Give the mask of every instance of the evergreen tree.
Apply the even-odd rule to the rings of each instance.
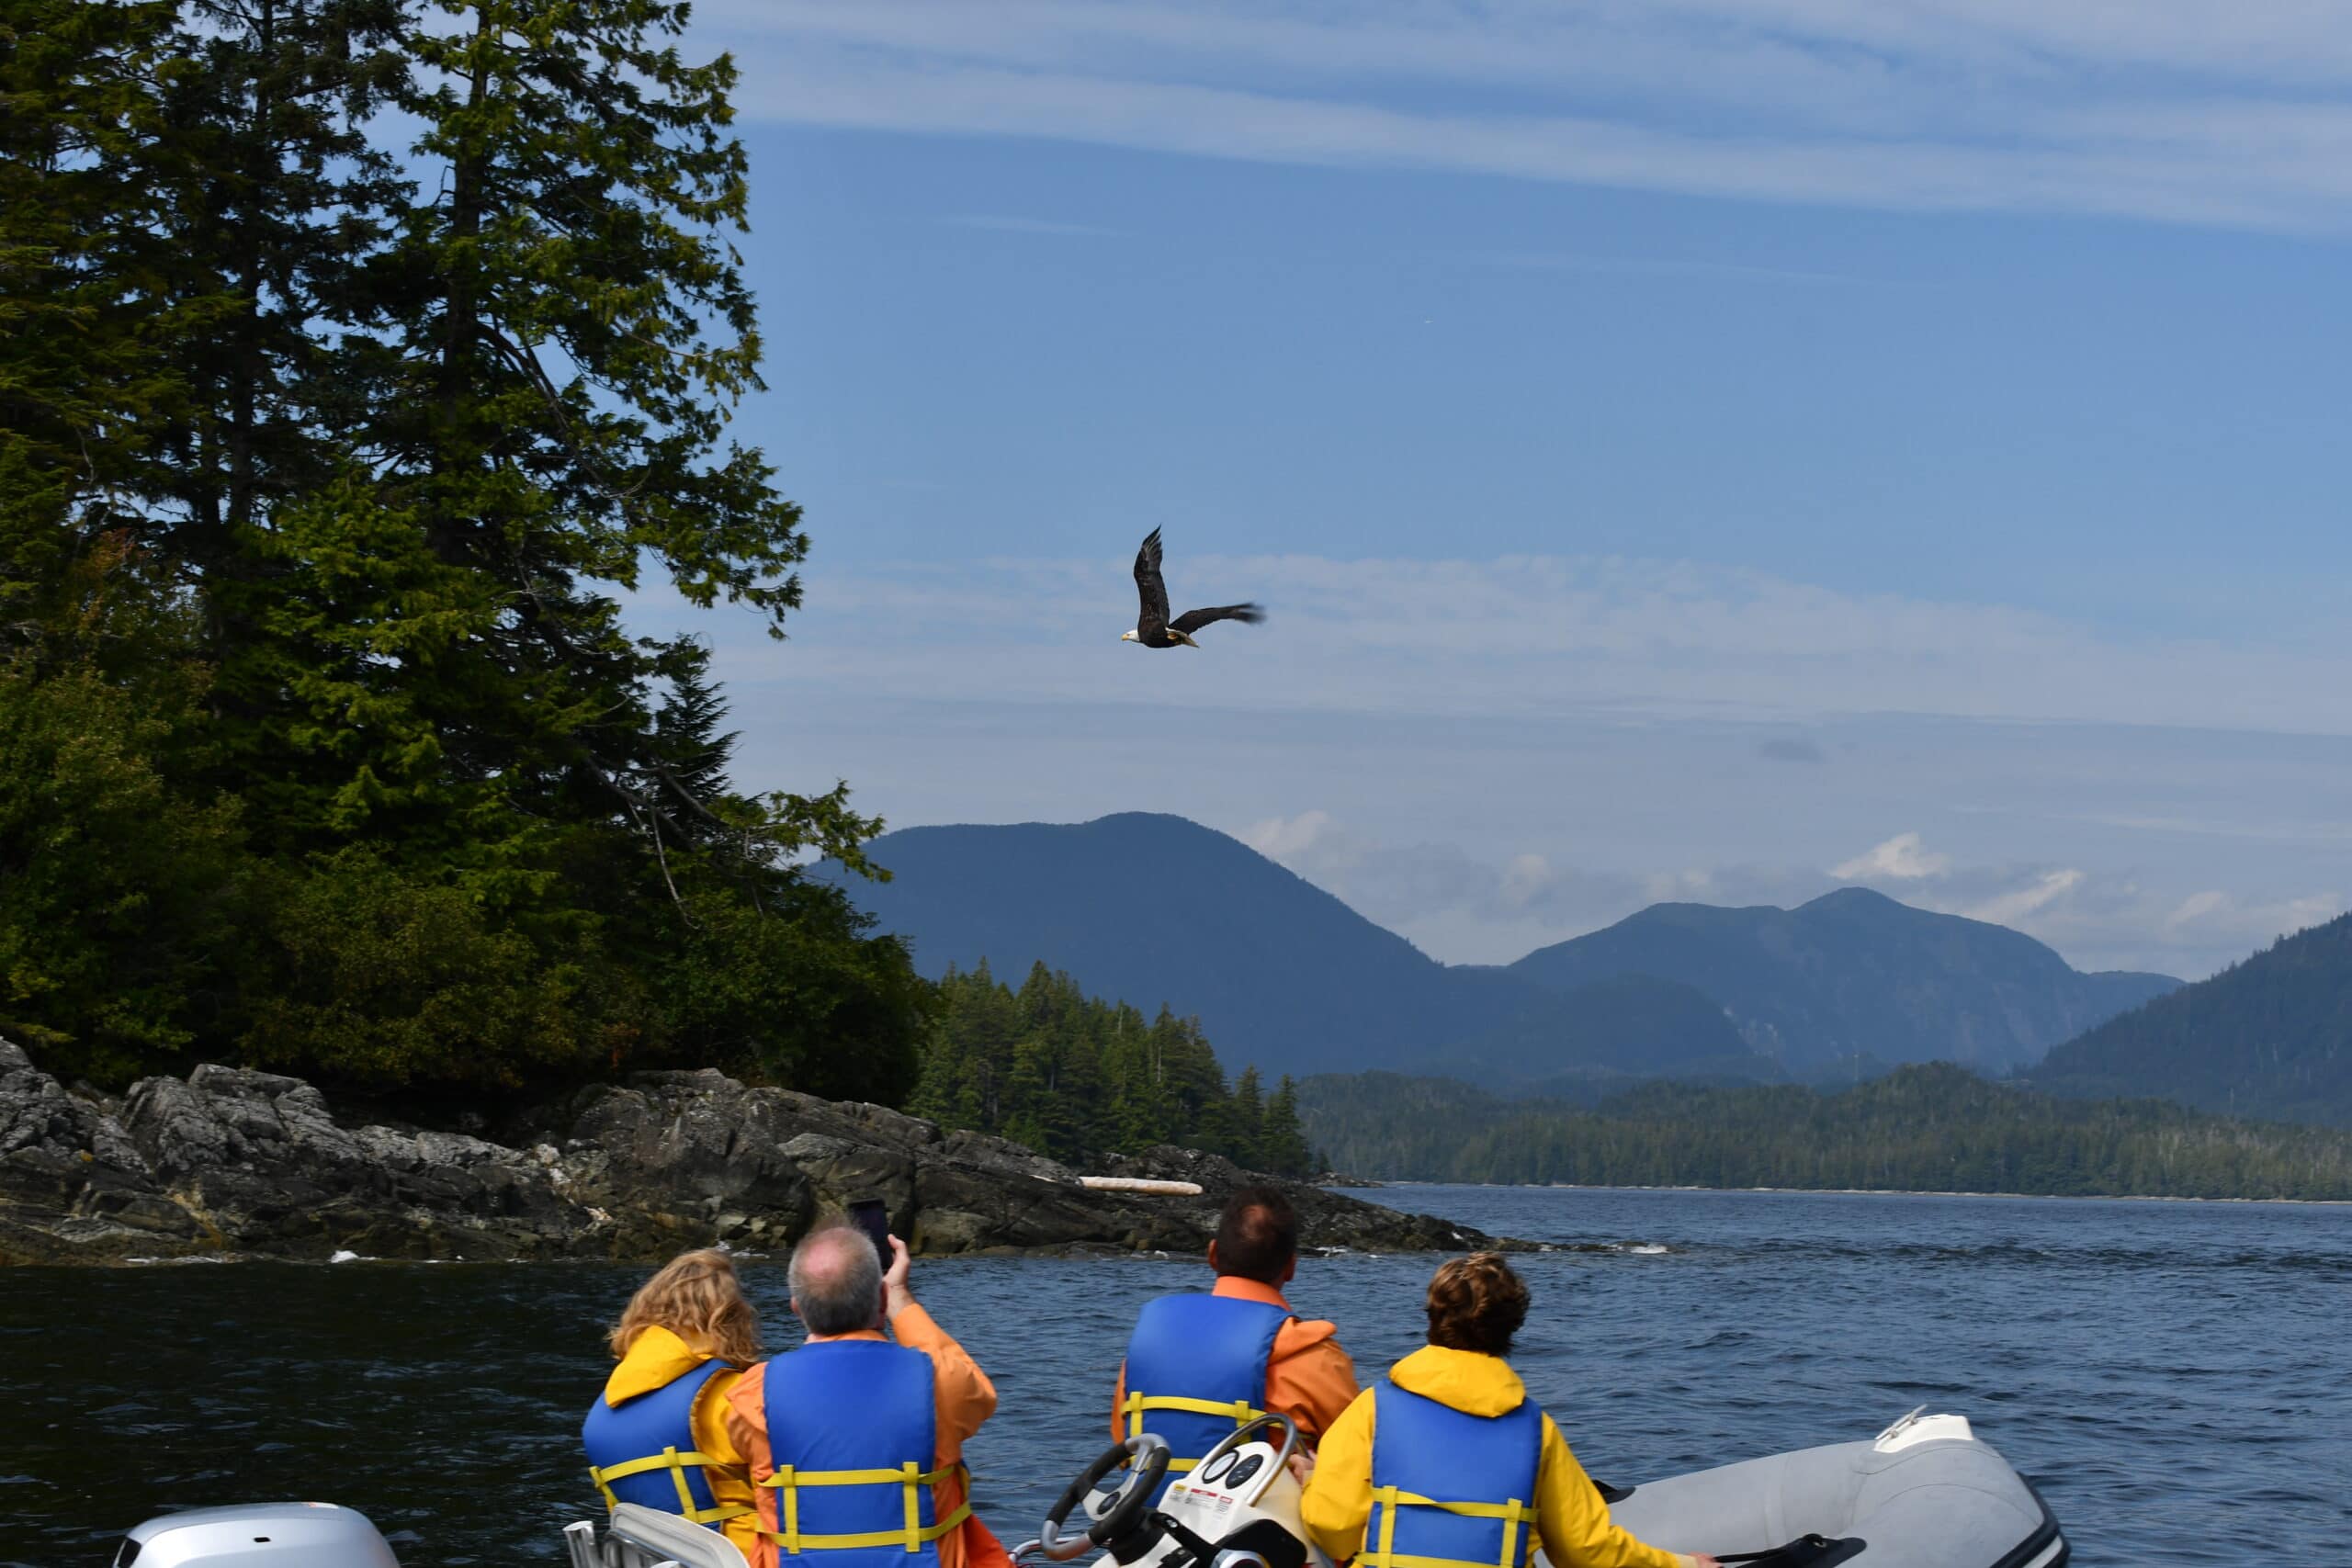
[[[170,4],[86,5],[75,0],[6,0],[0,6],[0,650],[67,661],[94,655],[108,628],[90,624],[74,592],[90,592],[139,557],[135,536],[159,482],[156,434],[185,412],[190,396],[185,365],[204,321],[228,306],[224,297],[193,298],[165,283],[182,266],[165,232],[177,150],[161,112],[156,84],[173,56],[176,7]]]
[[[1319,1168],[1314,1152],[1309,1148],[1300,1122],[1296,1084],[1289,1075],[1283,1075],[1265,1106],[1260,1140],[1260,1162],[1262,1168],[1277,1174],[1297,1177],[1312,1175]]]
[[[699,645],[628,636],[616,596],[654,569],[695,604],[743,604],[780,635],[807,541],[765,459],[724,437],[734,401],[758,387],[759,334],[728,235],[746,214],[745,155],[729,130],[733,65],[680,56],[685,6],[654,0],[187,0],[180,6],[0,0],[0,742],[27,770],[0,812],[0,868],[45,861],[0,900],[0,953],[17,955],[0,1019],[112,1078],[201,1054],[291,1065],[368,1084],[509,1085],[650,1061],[717,1062],[824,1092],[896,1099],[913,1089],[932,1002],[902,947],[799,865],[814,854],[873,874],[860,846],[880,829],[846,794],[745,795],[729,781],[724,710]],[[156,891],[57,919],[58,887],[109,888],[104,858],[132,802],[194,857],[177,870],[123,854]],[[43,817],[65,778],[87,784],[85,821]],[[201,919],[169,889],[209,886],[237,912]],[[88,994],[107,975],[141,976],[112,1010]],[[97,736],[119,742],[115,762],[90,773]]]
[[[1007,1136],[1059,1158],[1076,1159],[1170,1143],[1217,1152],[1248,1166],[1256,1160],[1268,1122],[1253,1068],[1229,1092],[1213,1051],[1194,1023],[1166,1010],[1148,1027],[1133,1007],[1089,998],[1070,977],[1034,964],[1017,993],[994,979],[984,964],[969,974],[951,970],[938,985],[940,1011],[925,1047],[909,1108],[944,1123]]]
[[[1263,1143],[1264,1121],[1263,1089],[1257,1067],[1253,1065],[1246,1066],[1234,1084],[1226,1115],[1228,1130],[1223,1142],[1237,1160],[1254,1168],[1270,1168],[1265,1163]]]

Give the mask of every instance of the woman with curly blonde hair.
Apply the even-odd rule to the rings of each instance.
[[[1362,1392],[1323,1436],[1300,1503],[1308,1535],[1335,1561],[1352,1556],[1360,1568],[1527,1568],[1536,1544],[1555,1568],[1721,1568],[1713,1557],[1678,1554],[1646,1544],[1611,1522],[1608,1507],[1548,1415],[1533,1403],[1505,1358],[1530,1309],[1528,1288],[1500,1254],[1487,1252],[1450,1260],[1438,1269],[1427,1292],[1428,1345],[1392,1367],[1384,1384]]]
[[[639,1289],[607,1337],[617,1364],[583,1423],[582,1438],[594,1480],[609,1508],[627,1501],[671,1512],[725,1533],[749,1559],[758,1545],[755,1503],[744,1461],[725,1429],[726,1395],[743,1371],[762,1359],[758,1317],[742,1292],[732,1260],[724,1251],[704,1248],[676,1257]]]

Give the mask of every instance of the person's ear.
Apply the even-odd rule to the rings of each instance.
[[[1298,1261],[1297,1256],[1295,1251],[1290,1257],[1283,1269],[1277,1282],[1278,1285],[1289,1283],[1295,1279]]]
[[[1220,1272],[1217,1242],[1212,1238],[1206,1247],[1206,1260],[1214,1272]]]

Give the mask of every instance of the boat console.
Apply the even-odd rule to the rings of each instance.
[[[1299,1448],[1300,1433],[1290,1418],[1276,1413],[1250,1421],[1216,1446],[1189,1474],[1170,1484],[1158,1508],[1149,1503],[1168,1473],[1169,1451],[1163,1439],[1142,1433],[1105,1451],[1069,1488],[1049,1513],[1037,1539],[1015,1551],[1015,1560],[1033,1555],[1063,1562],[1099,1550],[1121,1568],[1332,1568],[1329,1560],[1307,1540],[1299,1514],[1300,1485],[1289,1470],[1289,1459]],[[1096,1489],[1123,1465],[1128,1473],[1114,1491]],[[1084,1528],[1074,1529],[1070,1516],[1083,1508]]]

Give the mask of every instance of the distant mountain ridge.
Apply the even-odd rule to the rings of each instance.
[[[1591,935],[1544,949],[1508,967],[1447,966],[1239,841],[1178,817],[1128,812],[1075,825],[927,826],[887,833],[869,848],[892,882],[849,884],[854,899],[909,942],[923,974],[988,964],[1012,976],[1041,960],[1098,997],[1194,1015],[1227,1066],[1298,1075],[1382,1068],[1452,1071],[1493,1086],[1561,1092],[1654,1076],[1765,1082],[1859,1054],[1891,1063],[1944,1058],[1999,1068],[2035,1059],[2049,1045],[2177,983],[2160,976],[2085,976],[2022,934],[1849,889],[1792,911],[1659,905]],[[1939,1011],[1958,1021],[1939,1032]]]
[[[868,851],[894,874],[891,883],[850,886],[854,899],[910,942],[917,965],[927,976],[987,963],[1015,978],[1035,960],[1071,975],[1093,996],[1195,1015],[1228,1069],[1254,1063],[1269,1073],[1337,1071],[1389,1063],[1489,1027],[1547,998],[1543,988],[1497,971],[1451,969],[1238,841],[1178,817],[1128,812],[1081,824],[918,827],[885,834]]]
[[[1724,1087],[1652,1081],[1593,1106],[1496,1096],[1451,1079],[1371,1073],[1308,1078],[1298,1089],[1306,1133],[1342,1171],[1386,1179],[1520,1183],[1951,1191],[2342,1201],[2352,1198],[2352,1132],[2227,1119],[2161,1100],[2073,1100],[1982,1078],[1951,1064],[1912,1064],[1871,1082],[1832,1091],[1792,1085]]]
[[[2058,1046],[2031,1076],[2037,1088],[2073,1097],[2161,1096],[2226,1114],[2352,1127],[2352,913],[2292,935],[2203,981],[2187,986]]]
[[[2009,928],[1912,908],[1871,890],[1849,886],[1790,910],[1766,906],[1736,908],[1682,903],[1654,905],[1606,929],[1538,950],[1509,966],[1509,972],[1560,990],[1618,975],[1643,974],[1680,982],[1713,998],[1728,1010],[1749,1045],[1799,1072],[1859,1055],[1893,1063],[1947,1060],[1996,1074],[2036,1063],[2052,1047],[2122,1011],[2177,987],[2181,982],[2161,975],[2075,972],[2051,948]]]

